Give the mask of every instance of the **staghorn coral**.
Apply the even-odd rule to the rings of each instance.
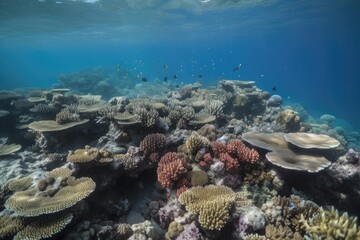
[[[8,183],[7,188],[11,191],[22,191],[28,189],[32,184],[33,178],[28,176],[18,179],[12,180]]]
[[[205,229],[210,230],[221,230],[229,219],[230,215],[230,210],[235,201],[235,194],[229,187],[221,186],[210,185],[205,187],[193,187],[189,189],[180,195],[179,198],[180,203],[184,205],[188,211],[195,214],[199,214],[199,222],[201,226]]]
[[[193,131],[189,137],[187,138],[185,143],[188,154],[193,155],[201,148],[210,146],[210,142],[206,137],[200,136],[197,132]]]
[[[360,227],[357,226],[357,217],[348,216],[348,212],[344,212],[340,217],[339,211],[333,208],[330,211],[320,208],[319,213],[315,214],[308,220],[302,215],[300,220],[304,225],[306,232],[306,239],[340,239],[351,240],[360,239]]]
[[[74,205],[81,200],[85,198],[92,193],[95,189],[95,182],[90,178],[85,177],[77,179],[71,177],[66,180],[66,185],[57,191],[54,195],[50,197],[46,195],[39,195],[34,188],[24,191],[19,192],[15,192],[5,203],[5,207],[13,211],[20,216],[27,216],[27,217],[53,213],[62,211]]]
[[[18,217],[14,217],[7,215],[3,215],[1,216],[0,217],[0,238],[3,239],[4,239],[11,236],[15,234],[23,228],[24,228],[25,225],[23,219],[22,219]]]
[[[145,137],[140,143],[140,150],[144,152],[145,155],[148,155],[152,153],[156,152],[164,147],[165,143],[165,135],[160,133],[156,133],[154,134],[150,134],[146,136]]]
[[[174,152],[171,152],[167,153],[160,159],[157,170],[158,181],[160,182],[161,186],[165,188],[170,187],[177,181],[179,180],[186,171],[186,162],[183,158],[176,156],[178,155]]]
[[[68,225],[71,221],[74,216],[70,213],[63,212],[55,214],[41,216],[30,222],[26,227],[21,230],[15,235],[14,240],[33,239],[40,239],[49,238],[58,233]]]
[[[78,112],[74,111],[73,108],[65,108],[60,111],[60,112],[56,114],[56,118],[55,121],[60,124],[62,124],[74,122],[79,122],[80,120],[80,114],[79,116]]]

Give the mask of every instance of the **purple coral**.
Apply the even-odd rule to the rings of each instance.
[[[198,240],[202,239],[202,236],[200,232],[198,227],[196,226],[195,222],[191,222],[193,223],[184,226],[184,229],[176,239],[177,240]]]

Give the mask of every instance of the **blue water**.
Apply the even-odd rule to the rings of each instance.
[[[196,81],[201,73],[203,85],[214,85],[220,79],[232,79],[255,80],[258,87],[271,92],[273,87],[286,99],[303,104],[310,112],[327,113],[343,119],[360,129],[360,112],[358,94],[360,90],[360,1],[356,0],[278,1],[274,0],[260,1],[212,0],[208,1],[188,0],[153,0],[141,1],[135,0],[39,1],[1,0],[0,5],[0,89],[9,89],[27,87],[50,87],[57,82],[59,74],[75,72],[90,67],[120,65],[147,77],[150,82],[169,76],[178,75],[178,80],[170,80],[180,84]],[[240,71],[231,70],[241,63]]]

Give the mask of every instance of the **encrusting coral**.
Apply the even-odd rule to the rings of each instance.
[[[209,185],[204,187],[199,186],[190,188],[179,196],[179,200],[181,204],[185,205],[186,209],[190,212],[195,214],[199,214],[199,222],[201,226],[205,229],[210,230],[221,230],[226,224],[230,217],[230,210],[233,205],[235,201],[235,194],[230,187],[222,186]]]
[[[168,230],[165,235],[165,238],[168,239],[173,239],[177,237],[183,230],[184,232],[184,227],[179,223],[175,221],[171,222],[168,228]]]

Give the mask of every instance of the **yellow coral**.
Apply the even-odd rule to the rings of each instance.
[[[13,144],[8,145],[4,144],[6,145],[0,145],[0,156],[5,156],[15,152],[21,149],[21,145]]]
[[[235,201],[235,194],[230,188],[225,186],[220,186],[211,185],[204,187],[199,187],[201,186],[191,188],[186,191],[179,196],[179,200],[186,208],[190,212],[195,214],[199,214],[199,221],[202,227],[209,230],[221,230],[224,226],[229,218],[229,212],[231,208]]]
[[[184,227],[179,223],[175,221],[174,221],[172,222],[171,222],[168,228],[168,232],[167,230],[165,237],[168,238],[172,239],[177,237],[184,229]]]
[[[88,149],[87,148],[83,149],[78,149],[68,155],[67,160],[69,162],[78,163],[82,163],[94,161],[98,161],[101,157],[100,152],[97,148],[92,148]]]
[[[65,179],[71,176],[72,174],[71,170],[67,168],[56,168],[54,169],[47,174],[47,177],[61,178]]]
[[[61,211],[70,207],[74,205],[81,200],[87,197],[90,193],[94,191],[96,185],[94,181],[90,178],[85,177],[77,179],[70,177],[66,182],[68,186],[65,186],[58,191],[52,196],[48,196],[43,194],[38,194],[35,188],[24,191],[14,193],[5,203],[5,207],[12,210],[20,216],[40,216],[38,215],[53,213]]]
[[[52,236],[59,232],[67,226],[71,221],[73,217],[71,213],[65,213],[61,212],[61,213],[54,214],[42,216],[29,223],[25,228],[18,232],[14,238],[14,240],[21,240],[25,239],[30,240],[34,240],[53,237]]]
[[[5,216],[0,216],[0,238],[2,239],[13,235],[23,228],[24,227],[24,223],[23,220],[17,217],[12,217],[8,215],[3,215]]]
[[[28,176],[19,179],[13,180],[10,181],[7,186],[10,191],[22,191],[28,189],[32,184],[33,178]]]
[[[320,211],[307,221],[302,214],[300,221],[301,221],[305,227],[307,236],[312,239],[334,239],[355,240],[360,239],[360,227],[357,226],[357,217],[349,217],[346,211],[340,216],[337,210],[333,208],[329,211],[321,209],[320,207]]]
[[[206,147],[210,145],[210,141],[207,138],[200,135],[197,132],[193,131],[192,133],[187,139],[185,143],[187,150],[188,154],[192,155],[196,153],[196,151],[197,151],[203,147]]]

